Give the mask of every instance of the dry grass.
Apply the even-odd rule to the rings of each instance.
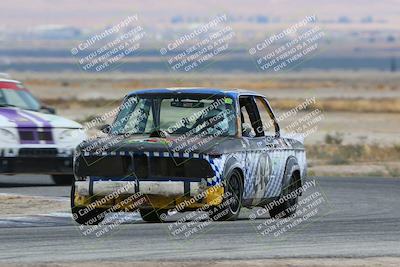
[[[41,73],[15,74],[15,78],[22,80],[32,91],[46,103],[60,108],[72,106],[77,107],[83,106],[96,107],[109,103],[107,99],[120,99],[128,92],[141,88],[192,87],[241,88],[257,91],[267,95],[271,94],[269,98],[275,109],[290,109],[304,101],[304,95],[309,95],[308,90],[312,90],[317,98],[317,103],[309,108],[318,108],[328,111],[367,112],[381,112],[400,113],[400,73],[367,72],[343,73],[310,72],[298,73],[294,72],[270,75],[236,73],[226,74],[216,73],[211,75],[206,73],[191,74],[185,75],[174,73],[103,73],[99,74],[77,73],[63,73],[51,74]],[[279,96],[276,92],[292,90],[293,94]],[[340,89],[342,93],[325,95],[324,92],[336,92],[336,89]],[[353,92],[350,98],[343,94],[343,90]],[[93,99],[93,101],[86,101],[86,99]],[[321,98],[317,92],[321,92]]]
[[[311,110],[318,108],[325,111],[365,112],[397,113],[400,113],[400,99],[318,99],[315,104],[309,105],[307,108]],[[269,99],[275,109],[290,109],[302,103],[305,100],[285,99]]]
[[[307,145],[306,148],[307,153],[307,157],[312,160],[318,160],[318,162],[323,162],[335,165],[335,164],[339,165],[344,164],[360,162],[390,162],[398,160],[400,157],[400,145],[396,145],[389,147],[381,147],[377,145],[360,144],[348,145],[326,144],[322,144],[320,145]]]
[[[170,76],[136,79],[106,79],[102,78],[80,79],[67,79],[51,80],[30,78],[30,79],[24,81],[27,87],[39,86],[68,87],[76,87],[98,85],[100,84],[105,85],[109,84],[111,88],[129,88],[133,89],[138,88],[157,88],[189,86],[200,87],[234,88],[245,88],[251,90],[280,89],[293,88],[293,85],[300,89],[325,88],[334,88],[340,85],[340,83],[333,81],[316,81],[292,80],[285,80],[255,77],[233,76],[228,77],[224,76],[203,77],[203,76],[198,75],[189,77],[177,76],[176,77]]]
[[[400,99],[381,99],[377,100],[367,99],[322,99],[324,100],[319,100],[314,104],[308,105],[306,109],[313,110],[317,108],[326,111],[351,112],[359,113],[360,112],[392,113],[400,113]],[[85,100],[74,98],[67,99],[55,98],[48,98],[41,100],[46,104],[58,108],[68,108],[91,107],[113,106],[120,103],[120,101],[101,98],[98,98],[90,100]],[[288,110],[302,103],[305,100],[283,99],[270,99],[271,105],[277,110]]]
[[[93,107],[115,107],[119,105],[120,105],[122,100],[113,100],[101,98],[97,99],[89,100],[82,100],[74,98],[69,99],[67,100],[58,98],[56,99],[43,99],[42,102],[47,105],[54,107],[58,109],[62,109],[79,108],[84,107],[88,108]]]
[[[321,145],[307,145],[306,147],[309,171],[308,176],[341,176],[345,177],[356,176],[391,177],[400,178],[400,162],[397,161],[400,157],[400,145],[394,145],[390,147],[381,147],[377,145],[369,145],[365,144],[361,145],[349,145],[327,144]]]

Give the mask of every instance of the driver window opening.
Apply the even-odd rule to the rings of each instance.
[[[271,111],[265,100],[261,97],[256,97],[255,100],[259,113],[263,130],[265,134],[265,136],[275,136],[276,134],[275,122]]]
[[[240,105],[241,117],[242,135],[246,137],[257,137],[264,136],[264,133],[262,129],[262,124],[257,111],[257,107],[254,101],[252,96],[242,96],[239,100]]]

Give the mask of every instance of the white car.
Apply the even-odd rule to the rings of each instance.
[[[0,79],[0,173],[5,174],[30,173],[45,174],[50,174],[56,184],[62,185],[71,184],[73,179],[73,155],[76,146],[83,141],[86,137],[81,124],[59,116],[54,115],[55,111],[51,108],[45,107],[18,81],[7,79]]]

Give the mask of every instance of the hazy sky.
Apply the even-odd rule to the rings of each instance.
[[[100,28],[131,14],[138,14],[145,22],[156,23],[168,21],[173,15],[208,17],[221,13],[225,13],[237,16],[259,15],[275,16],[285,19],[296,19],[303,16],[315,14],[320,18],[336,18],[342,15],[357,19],[361,17],[371,15],[377,18],[383,18],[391,22],[400,18],[400,0],[289,0],[233,0],[225,1],[205,0],[201,1],[187,0],[176,0],[162,1],[147,0],[143,1],[121,0],[106,1],[100,0],[1,0],[1,10],[0,27],[11,29],[24,29],[49,24],[68,25],[91,28]]]

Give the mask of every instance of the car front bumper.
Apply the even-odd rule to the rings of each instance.
[[[114,206],[133,195],[141,197],[143,196],[148,200],[138,208],[173,208],[181,202],[186,201],[185,210],[201,207],[206,204],[211,205],[218,205],[221,201],[224,190],[223,186],[207,187],[201,182],[173,181],[137,181],[119,181],[106,180],[98,181],[90,179],[84,181],[75,181],[75,206],[86,206],[98,199],[97,203],[103,203],[97,208],[109,208]]]
[[[75,192],[84,196],[103,196],[111,194],[115,192],[121,192],[120,195],[127,195],[137,193],[169,196],[181,196],[185,195],[194,196],[202,192],[201,187],[202,187],[200,182],[167,181],[93,181],[89,180],[87,181],[75,181]]]
[[[7,174],[29,173],[32,174],[73,174],[73,157],[72,156],[68,157],[0,157],[0,173]]]
[[[73,160],[74,148],[65,148],[55,145],[48,145],[46,146],[25,146],[5,148],[4,147],[0,149],[0,173],[7,174],[29,173],[32,174],[73,174]]]

